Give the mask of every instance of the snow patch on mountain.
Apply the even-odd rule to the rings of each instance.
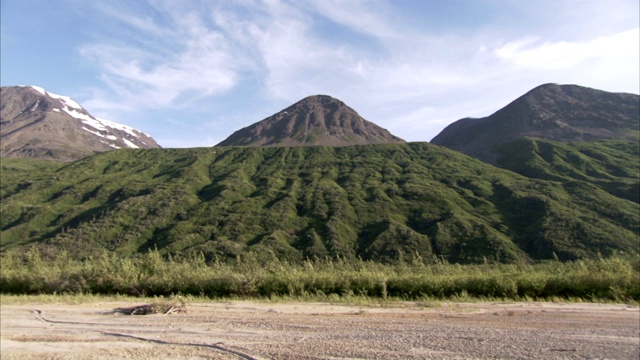
[[[111,147],[115,149],[119,149],[122,148],[116,145],[105,141],[101,141],[102,143]]]
[[[98,153],[120,149],[161,148],[152,138],[143,132],[128,126],[95,117],[70,97],[54,94],[39,86],[20,85],[3,87],[0,93],[2,108],[2,141],[0,141],[0,149],[3,157],[30,157],[64,162],[73,161]]]
[[[110,140],[115,141],[119,138],[110,134],[106,135],[103,133],[109,133],[111,128],[122,131],[139,140],[141,135],[150,136],[133,128],[128,126],[103,119],[96,118],[88,114],[84,108],[69,97],[55,94],[47,91],[43,88],[38,86],[28,86],[42,95],[59,101],[63,109],[55,108],[52,111],[59,112],[63,112],[74,118],[80,120],[84,125],[82,129],[95,135]],[[122,138],[123,142],[130,148],[139,148],[139,146],[126,139]],[[105,142],[104,143],[116,149],[121,147]],[[39,101],[34,108],[39,104]]]
[[[83,110],[83,108],[76,102],[69,97],[63,96],[58,95],[49,93],[49,96],[60,101],[62,103],[67,107],[69,107],[75,109]]]
[[[62,110],[69,115],[84,122],[90,121],[94,119],[90,116],[69,108],[65,106]]]
[[[117,137],[113,135],[105,135],[97,131],[94,131],[85,127],[82,127],[82,129],[91,133],[97,136],[108,139],[109,140],[113,140],[113,141],[117,140]]]
[[[36,86],[32,86],[30,87],[45,96],[48,96],[55,99],[59,100],[66,106],[77,109],[83,109],[80,105],[69,97],[55,94],[49,92],[44,89],[44,88]]]
[[[139,132],[133,128],[126,125],[121,124],[113,122],[103,119],[95,118],[96,121],[107,127],[120,130],[126,132],[131,135],[137,138],[139,137]]]
[[[38,100],[32,107],[30,111],[32,111],[32,112],[40,105],[40,101]]]
[[[138,148],[140,147],[131,142],[126,139],[123,138],[122,140],[126,143],[125,144],[131,148]]]
[[[45,96],[47,95],[47,92],[41,87],[35,86],[31,86],[31,88],[32,88],[38,92]]]

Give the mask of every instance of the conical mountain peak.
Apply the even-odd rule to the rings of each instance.
[[[305,98],[277,113],[257,123],[237,131],[217,146],[340,146],[387,143],[403,143],[403,140],[393,135],[386,130],[364,119],[354,110],[341,101],[328,95],[314,95]]]
[[[328,109],[338,107],[345,107],[349,108],[345,103],[340,100],[330,96],[326,95],[319,94],[306,97],[289,107],[292,108],[303,106],[320,107]]]

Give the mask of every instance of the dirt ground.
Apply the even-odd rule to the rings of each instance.
[[[0,350],[2,359],[323,359],[624,359],[640,359],[640,311],[637,306],[604,304],[545,303],[400,303],[381,306],[352,306],[317,303],[232,302],[187,303],[188,313],[141,315],[108,314],[112,309],[144,304],[140,303],[106,302],[74,305],[64,304],[1,304]]]

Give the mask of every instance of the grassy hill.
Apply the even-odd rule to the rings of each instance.
[[[564,182],[581,181],[590,183],[606,191],[615,196],[638,203],[640,198],[640,147],[637,141],[617,140],[603,140],[592,142],[575,142],[569,143],[531,138],[524,138],[502,145],[499,150],[498,166],[511,170],[528,177]]]
[[[445,260],[459,263],[516,262],[557,258],[564,260],[595,257],[620,252],[637,253],[640,205],[614,195],[574,176],[558,181],[528,178],[442,147],[423,143],[338,147],[278,147],[116,150],[62,165],[23,159],[2,159],[0,184],[1,196],[1,252],[37,245],[45,256],[63,251],[80,258],[98,254],[106,248],[126,257],[157,248],[161,254],[203,252],[207,258],[238,257],[247,252],[275,255],[293,262],[307,258],[369,259],[384,262]]]
[[[580,181],[588,182],[617,197],[638,203],[640,198],[640,148],[637,142],[621,140],[603,140],[591,142],[577,142],[569,143],[531,138],[522,138],[507,144],[502,145],[499,149],[498,166],[514,171],[522,175],[533,178],[565,182]]]

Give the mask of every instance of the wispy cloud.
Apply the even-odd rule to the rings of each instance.
[[[448,123],[460,117],[486,115],[519,94],[543,82],[569,82],[608,89],[620,84],[625,72],[637,79],[624,84],[638,83],[638,29],[622,29],[608,16],[638,7],[625,0],[617,0],[608,7],[590,3],[576,10],[564,3],[545,2],[546,12],[529,3],[496,0],[494,10],[503,7],[516,14],[536,13],[535,27],[531,18],[524,19],[521,24],[506,15],[492,14],[494,23],[470,27],[439,27],[436,31],[415,17],[409,24],[405,17],[411,9],[398,7],[396,2],[359,0],[321,0],[301,2],[282,0],[241,0],[230,2],[179,2],[151,0],[142,4],[150,11],[131,12],[119,5],[95,5],[99,14],[120,25],[121,37],[100,37],[81,47],[81,55],[97,66],[105,88],[95,91],[87,106],[108,111],[132,109],[174,109],[201,99],[260,92],[263,101],[285,105],[311,94],[324,93],[341,98],[368,118],[409,140],[428,139]],[[234,113],[220,114],[218,118],[242,119],[243,108]],[[590,4],[599,8],[603,16],[589,15]],[[481,18],[476,14],[465,14],[462,8],[459,16]],[[590,16],[590,23],[579,22],[579,18]],[[259,120],[251,117],[238,126]]]
[[[101,78],[113,92],[112,102],[122,106],[123,102],[139,107],[161,107],[178,106],[187,93],[200,97],[222,93],[232,88],[238,81],[239,62],[234,59],[230,44],[222,33],[203,24],[201,16],[194,12],[171,13],[167,23],[157,24],[149,18],[138,19],[128,14],[123,14],[111,8],[105,14],[135,29],[138,37],[156,39],[153,48],[136,47],[109,42],[87,44],[80,49],[80,54],[95,63],[102,72]],[[88,102],[93,104],[111,106],[110,102],[96,98]],[[171,33],[165,39],[161,37],[166,33]]]
[[[310,9],[320,15],[326,17],[332,21],[360,33],[378,38],[391,39],[403,37],[391,20],[389,20],[397,16],[395,9],[389,4],[382,1],[360,0],[317,0],[309,2]]]

